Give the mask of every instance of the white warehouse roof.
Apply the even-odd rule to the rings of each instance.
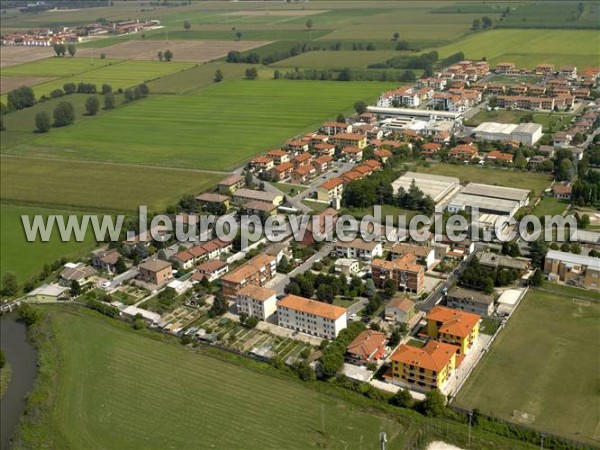
[[[414,180],[418,188],[426,195],[429,195],[436,203],[457,187],[459,186],[460,182],[459,178],[451,177],[419,173],[409,171],[394,181],[392,185],[394,195],[396,195],[401,187],[408,192],[413,180]]]

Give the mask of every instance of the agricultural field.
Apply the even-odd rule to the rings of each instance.
[[[13,66],[41,59],[52,57],[55,54],[51,48],[32,48],[16,46],[7,46],[2,48],[2,55],[0,59],[0,68],[4,69]]]
[[[32,86],[53,80],[53,77],[36,77],[34,76],[30,77],[15,76],[11,77],[0,77],[0,94],[4,94],[9,92],[22,86]]]
[[[77,257],[92,250],[96,244],[92,234],[88,233],[85,240],[81,242],[72,241],[66,242],[61,242],[58,230],[53,233],[49,242],[27,242],[22,225],[21,216],[25,215],[30,216],[32,221],[34,215],[41,215],[45,217],[51,215],[81,214],[78,212],[34,207],[20,206],[0,203],[0,214],[2,218],[0,222],[0,246],[2,250],[0,257],[1,277],[7,272],[13,272],[21,283],[26,281],[36,274],[45,264],[50,264],[63,257]]]
[[[283,60],[271,65],[272,67],[291,68],[299,67],[302,68],[335,68],[340,69],[347,68],[366,68],[368,65],[385,61],[393,57],[401,54],[401,52],[396,52],[392,50],[376,50],[374,51],[315,51],[304,53],[294,57]]]
[[[371,100],[392,85],[388,83],[360,82],[345,83],[277,80],[233,80],[210,86],[189,96],[155,95],[91,120],[86,120],[72,127],[54,131],[10,150],[15,154],[43,156],[50,158],[76,159],[203,169],[208,170],[230,170],[240,165],[258,153],[283,144],[288,139],[301,132],[316,128],[324,120],[334,117],[360,99]]]
[[[63,448],[144,448],[186,447],[192,442],[202,442],[203,447],[238,448],[326,447],[331,448],[362,442],[378,442],[379,431],[386,431],[390,447],[402,447],[404,426],[392,417],[322,393],[297,381],[273,376],[187,350],[177,345],[166,344],[134,332],[127,326],[82,309],[65,309],[52,312],[52,329],[55,335],[60,364],[56,375],[51,404],[47,405],[40,427],[24,430],[24,437],[31,439],[34,448],[36,439],[43,439],[46,444]],[[325,433],[321,433],[322,427],[321,409],[325,418]],[[230,432],[233,423],[237,432]]]
[[[508,170],[453,164],[438,163],[427,166],[422,165],[418,165],[412,168],[418,172],[455,177],[459,178],[463,184],[470,182],[490,184],[531,190],[533,195],[540,195],[543,191],[549,187],[551,180],[548,175],[533,173],[528,173],[525,177],[523,172]]]
[[[464,52],[465,56],[470,59],[479,59],[486,57],[492,66],[500,62],[513,62],[518,67],[533,68],[540,63],[552,63],[558,66],[570,64],[580,67],[593,66],[593,62],[598,60],[598,49],[600,45],[600,35],[597,31],[587,30],[510,30],[502,29],[473,34],[463,39],[438,49],[441,58],[460,51]]]
[[[226,173],[214,173],[191,170],[80,161],[68,161],[2,156],[1,161],[1,200],[13,204],[30,205],[88,211],[131,213],[137,211],[138,205],[147,205],[149,211],[161,211],[174,204],[185,194],[196,194],[213,186],[221,179],[225,177]]]
[[[587,301],[575,301],[568,295],[530,290],[505,328],[469,378],[456,399],[456,404],[466,408],[479,408],[482,412],[507,420],[525,424],[534,428],[594,444],[600,440],[598,400],[598,368],[600,364],[600,355],[597,350],[597,343],[600,338],[598,323],[600,319],[600,303]]]
[[[534,123],[541,124],[544,132],[551,132],[559,130],[570,123],[574,116],[571,114],[551,112],[552,113],[543,113],[520,110],[504,110],[488,111],[482,110],[467,121],[468,126],[476,126],[484,122],[515,123],[519,123],[522,118],[526,116],[532,115]]]
[[[108,58],[118,60],[149,60],[158,61],[158,51],[165,51],[168,47],[174,54],[177,61],[192,62],[201,62],[210,61],[224,56],[230,51],[246,51],[271,43],[256,41],[225,41],[179,40],[168,42],[157,40],[145,40],[136,41],[130,40],[102,48],[83,48],[77,51],[75,57],[88,58],[99,58],[102,53]]]

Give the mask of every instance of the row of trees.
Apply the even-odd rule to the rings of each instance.
[[[67,52],[72,57],[75,55],[76,51],[76,46],[73,44],[55,43],[53,46],[54,51],[57,57],[58,56],[65,56]]]
[[[35,125],[38,132],[43,133],[47,132],[52,126],[57,127],[61,127],[69,125],[73,123],[75,119],[75,111],[73,106],[70,102],[62,101],[54,108],[53,113],[54,122],[52,123],[49,113],[45,111],[38,112],[35,117]],[[95,97],[89,97],[93,98],[97,101],[99,100]]]
[[[341,70],[335,69],[325,69],[321,70],[311,69],[301,70],[297,68],[292,71],[282,72],[278,70],[274,70],[274,79],[307,80],[332,81],[402,81],[411,82],[416,80],[416,74],[411,70],[398,71],[394,70],[366,70],[345,68]]]
[[[174,56],[173,52],[169,49],[168,49],[163,52],[164,51],[159,51],[157,54],[159,61],[164,62],[162,61],[169,62],[172,60]]]
[[[493,23],[492,19],[488,16],[483,16],[481,19],[477,18],[473,20],[471,29],[475,31],[482,29],[484,30],[488,29],[492,27]]]
[[[458,281],[459,285],[477,290],[483,291],[487,294],[492,294],[494,291],[494,286],[499,287],[509,285],[518,279],[519,275],[518,271],[511,269],[504,268],[496,270],[482,266],[475,257],[466,269],[459,277]]]

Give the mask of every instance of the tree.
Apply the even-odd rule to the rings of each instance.
[[[362,114],[367,111],[367,103],[364,101],[360,100],[355,102],[354,107],[357,114]]]
[[[4,368],[6,364],[6,359],[4,351],[0,349],[0,369]]]
[[[157,56],[160,62],[161,60],[161,63],[164,59],[164,55],[162,51],[158,51]]]
[[[41,111],[36,114],[35,119],[35,125],[39,133],[44,133],[48,131],[51,127],[51,120],[49,114],[45,111]]]
[[[245,70],[245,78],[251,80],[255,79],[258,77],[258,73],[256,68],[252,67]]]
[[[75,83],[69,82],[71,83],[66,83],[63,85],[63,89],[66,95],[69,95],[74,93],[77,91],[77,87]]]
[[[18,293],[19,287],[16,275],[11,272],[7,272],[2,279],[2,284],[1,295],[4,297],[13,297]]]
[[[341,113],[339,113],[336,119],[337,122],[344,123],[346,122],[346,120],[345,116]]]
[[[70,290],[70,294],[72,297],[76,297],[80,295],[81,293],[81,287],[79,283],[75,280],[74,279],[71,283]]]
[[[115,97],[113,93],[109,92],[104,95],[104,109],[107,110],[113,109],[115,106]]]
[[[531,278],[531,285],[534,286],[539,286],[542,284],[543,280],[543,274],[541,270],[537,268]]]
[[[479,30],[481,23],[480,19],[474,19],[472,23],[472,25],[471,29],[474,30]]]
[[[222,71],[219,69],[218,68],[215,72],[214,81],[217,82],[221,82],[224,78]]]
[[[228,309],[228,303],[223,294],[222,291],[218,291],[214,297],[213,303],[209,310],[209,313],[214,316],[219,316],[224,314]]]
[[[74,56],[76,52],[76,46],[73,44],[69,44],[67,48],[68,52],[71,57],[75,57]]]
[[[425,399],[422,404],[423,412],[426,416],[431,417],[438,417],[443,415],[445,411],[446,405],[446,398],[442,392],[437,389],[433,389],[426,393]]]
[[[125,103],[129,103],[133,101],[134,101],[135,97],[134,93],[132,89],[128,89],[124,91],[124,95]]]
[[[279,79],[281,78],[281,74],[279,70],[275,70],[274,73],[274,79]]]
[[[300,379],[304,381],[316,381],[316,374],[314,370],[307,361],[302,360],[296,363],[296,371]]]
[[[91,96],[86,99],[85,107],[87,115],[92,116],[96,115],[99,109],[100,104],[99,99],[95,96]]]
[[[493,22],[491,18],[487,16],[483,16],[485,17],[482,17],[481,22],[484,29],[490,28],[491,27]]]
[[[306,22],[305,24],[307,29],[310,30],[311,30],[314,24],[313,23],[312,19],[310,17]]]
[[[7,97],[8,109],[14,109],[19,110],[25,108],[33,106],[36,102],[35,95],[31,87],[27,86],[22,86],[8,93]]]
[[[111,93],[112,91],[112,86],[106,83],[102,85],[101,89],[101,93],[104,94]]]
[[[386,296],[391,297],[395,294],[396,290],[396,285],[394,281],[395,280],[389,279],[385,281],[384,286],[384,292]]]
[[[396,31],[393,35],[393,39],[394,41],[398,41],[400,36],[401,35],[397,32]]]
[[[120,256],[117,260],[115,264],[115,270],[117,274],[121,274],[127,271],[127,266],[125,261],[124,258]]]
[[[169,49],[164,52],[164,60],[168,62],[170,62],[173,58],[174,55],[172,51]]]
[[[411,408],[413,401],[413,399],[408,389],[401,389],[389,399],[389,403],[395,406],[406,408]]]
[[[66,45],[61,43],[55,43],[53,46],[56,56],[64,56],[67,50]]]
[[[60,127],[69,125],[73,123],[75,119],[75,112],[72,104],[68,102],[60,102],[56,107],[53,112],[54,122],[54,127]]]
[[[253,176],[250,170],[246,170],[244,176],[244,182],[246,187],[250,189],[252,189],[254,186]]]
[[[318,286],[316,295],[319,300],[332,304],[335,297],[335,295],[331,285],[324,283]]]
[[[235,40],[241,40],[242,36],[242,32],[241,31],[237,31],[235,34]]]
[[[183,27],[185,31],[189,31],[191,28],[191,24],[190,22],[186,20],[185,22],[184,20]]]

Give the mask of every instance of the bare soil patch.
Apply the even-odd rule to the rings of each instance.
[[[99,57],[103,53],[109,59],[157,60],[158,51],[170,49],[174,54],[174,61],[203,62],[213,60],[225,56],[230,50],[245,51],[268,44],[270,41],[237,41],[203,40],[174,40],[169,42],[148,40],[127,41],[104,48],[82,48],[77,50],[76,57]]]
[[[319,14],[324,13],[329,11],[327,10],[274,10],[270,11],[266,10],[249,10],[245,11],[239,11],[229,12],[222,15],[237,16],[306,16]]]
[[[18,46],[3,46],[0,51],[0,67],[2,68],[9,67],[24,63],[46,58],[54,56],[54,50],[50,47],[40,47]]]
[[[48,81],[56,79],[52,77],[12,77],[0,77],[0,93],[3,94],[10,91],[22,86],[31,86],[42,83]]]

